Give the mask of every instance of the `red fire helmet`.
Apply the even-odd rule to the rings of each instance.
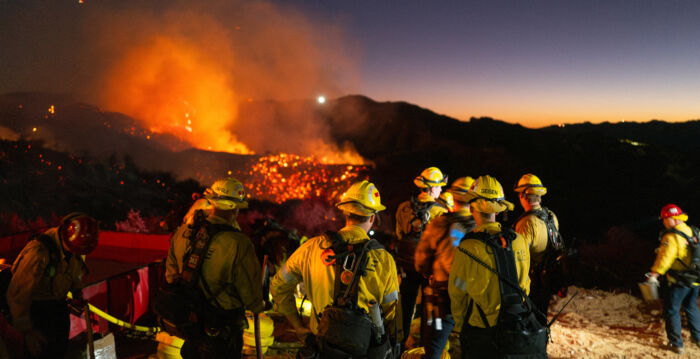
[[[73,254],[84,255],[91,253],[97,246],[99,233],[98,222],[93,218],[84,213],[75,212],[64,217],[59,228],[59,235],[62,241],[65,245]]]
[[[663,219],[670,217],[672,217],[685,214],[677,205],[673,204],[667,204],[661,209],[660,218]]]

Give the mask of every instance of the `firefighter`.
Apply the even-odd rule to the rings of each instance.
[[[414,179],[414,183],[420,190],[419,194],[400,204],[396,213],[396,237],[395,248],[397,261],[402,277],[400,290],[402,311],[402,322],[403,332],[408,336],[410,326],[419,289],[423,281],[421,275],[415,271],[414,264],[415,249],[420,239],[423,230],[430,221],[447,212],[445,208],[439,205],[436,201],[442,191],[442,187],[447,185],[447,177],[436,167],[428,167],[419,176]]]
[[[463,177],[456,180],[451,186],[447,193],[453,197],[453,212],[443,215],[430,222],[426,227],[418,244],[415,255],[415,270],[428,279],[429,285],[424,288],[422,293],[423,311],[421,322],[421,340],[425,349],[425,358],[440,358],[449,336],[454,326],[454,320],[452,316],[447,286],[455,249],[465,234],[471,231],[476,226],[469,208],[469,201],[475,197],[470,189],[474,181],[472,177]]]
[[[550,235],[545,219],[549,220],[554,225],[553,232],[558,232],[559,224],[556,215],[550,210],[541,206],[542,198],[547,192],[540,179],[533,174],[525,174],[520,179],[514,189],[518,194],[519,200],[524,212],[515,222],[514,230],[524,237],[530,250],[531,262],[531,293],[530,297],[542,315],[537,317],[546,325],[549,302],[553,293],[561,288],[552,288],[553,283],[549,283],[548,277],[542,274],[550,270],[561,270],[561,268],[544,268],[544,261],[547,250],[552,250],[549,245]]]
[[[24,335],[25,350],[28,356],[34,358],[63,358],[67,350],[70,325],[69,308],[66,302],[66,295],[70,290],[74,296],[74,305],[82,309],[85,304],[82,298],[82,279],[86,271],[84,256],[92,252],[97,246],[99,233],[98,222],[93,218],[83,213],[75,212],[64,217],[58,227],[51,228],[27,244],[19,254],[12,267],[12,277],[7,292],[7,298],[13,327]]]
[[[686,223],[688,216],[676,204],[668,204],[661,209],[660,218],[665,228],[661,234],[661,242],[657,252],[657,257],[648,276],[648,283],[658,286],[658,277],[665,274],[669,285],[663,297],[663,309],[669,349],[678,354],[682,354],[684,345],[681,333],[681,322],[680,309],[683,307],[691,334],[691,340],[700,347],[700,314],[697,303],[700,279],[696,272],[689,271],[690,266],[697,263],[700,258],[694,258],[693,248],[698,244],[697,234]]]
[[[246,326],[245,309],[259,314],[263,309],[261,266],[255,254],[254,247],[248,236],[237,230],[238,225],[236,220],[240,209],[247,209],[246,194],[243,184],[233,177],[218,180],[203,194],[211,205],[206,221],[213,225],[227,225],[226,229],[217,232],[209,239],[210,243],[205,259],[201,267],[200,289],[207,300],[207,310],[212,314],[207,316],[196,338],[187,340],[181,348],[182,358],[225,358],[241,356],[243,330]],[[166,281],[171,284],[178,279],[183,270],[183,260],[191,249],[189,245],[189,229],[186,223],[179,227],[173,235],[166,262]]]
[[[284,314],[296,331],[297,336],[305,343],[314,342],[308,338],[310,334],[317,335],[319,328],[319,315],[325,308],[333,303],[334,296],[335,276],[334,263],[329,260],[329,250],[333,243],[327,234],[309,239],[296,250],[273,278],[270,288],[276,310]],[[398,307],[398,280],[395,262],[390,253],[382,247],[366,252],[369,259],[366,266],[365,275],[359,278],[357,305],[365,311],[369,312],[370,302],[375,302],[380,305],[383,324],[395,343],[401,339],[402,334],[396,322]],[[355,182],[344,194],[336,205],[342,212],[345,218],[345,226],[336,233],[350,246],[362,245],[370,240],[368,232],[375,222],[379,211],[386,209],[381,203],[379,192],[373,184],[367,181]],[[302,281],[313,307],[309,328],[305,327],[296,309],[294,293],[296,286]],[[346,333],[335,333],[342,335]]]
[[[454,330],[461,333],[460,338],[463,358],[496,358],[499,348],[496,342],[498,336],[494,327],[498,322],[501,303],[499,277],[465,253],[470,252],[482,262],[495,268],[495,256],[492,248],[480,240],[471,238],[467,233],[467,238],[461,241],[455,253],[449,277],[448,289],[455,326]],[[496,214],[513,208],[513,204],[505,200],[502,185],[494,178],[487,175],[478,178],[473,185],[474,199],[469,203],[476,225],[472,233],[502,234],[507,233],[496,220]],[[530,282],[528,275],[530,261],[527,243],[523,237],[514,232],[510,232],[514,238],[511,243],[517,274],[517,284],[525,293],[529,292]]]

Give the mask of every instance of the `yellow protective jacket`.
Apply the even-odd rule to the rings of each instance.
[[[311,238],[299,247],[276,274],[272,280],[270,289],[277,311],[286,315],[295,315],[296,311],[294,292],[298,283],[303,281],[308,299],[312,305],[314,314],[310,320],[310,330],[317,335],[318,316],[326,306],[332,304],[335,279],[334,267],[325,265],[321,259],[323,248],[331,247],[331,240],[324,235]],[[382,248],[367,251],[368,260],[366,268],[366,275],[359,278],[358,289],[358,305],[368,312],[369,301],[375,301],[380,304],[383,320],[390,332],[394,331],[394,319],[397,313],[398,293],[398,282],[396,265],[390,253]],[[353,225],[348,225],[337,232],[348,244],[361,244],[369,240],[367,233],[360,227]]]
[[[657,253],[656,259],[651,269],[652,271],[666,276],[670,283],[676,283],[676,280],[671,273],[666,273],[670,270],[684,271],[690,264],[692,254],[688,247],[687,240],[676,233],[668,232],[663,235],[660,245],[656,251]],[[683,222],[673,228],[691,237],[693,236],[692,229],[685,223]]]
[[[515,226],[515,231],[524,237],[528,245],[533,264],[538,264],[542,262],[548,243],[548,231],[545,222],[532,213],[519,219]],[[556,227],[559,228],[558,220],[555,214],[550,211],[552,217]],[[532,209],[540,210],[542,209],[539,204]]]
[[[262,311],[264,307],[262,295],[262,283],[261,266],[256,256],[253,245],[248,237],[242,232],[222,231],[217,233],[210,240],[211,242],[201,269],[200,288],[204,287],[201,280],[205,280],[208,286],[222,309],[229,310],[243,308],[258,313]],[[166,281],[170,283],[176,280],[182,272],[184,256],[189,249],[189,236],[190,230],[187,225],[183,224],[176,230],[171,239],[171,244],[166,261]],[[210,223],[231,225],[237,228],[237,224],[228,222],[219,216],[210,215],[207,219]],[[205,289],[205,293],[212,305],[216,305]]]
[[[403,237],[413,232],[420,232],[422,223],[420,219],[417,219],[410,200],[401,203],[398,208],[396,214],[396,223],[395,232],[398,239],[403,239]],[[447,212],[446,208],[440,205],[426,192],[421,192],[416,199],[419,203],[424,204],[428,203],[432,204],[428,211],[429,214],[428,223],[434,219]]]
[[[24,247],[13,264],[12,269],[13,276],[7,291],[7,300],[13,320],[13,325],[16,330],[24,333],[34,327],[30,317],[30,309],[33,301],[50,300],[60,300],[66,297],[68,291],[76,292],[82,289],[82,277],[85,271],[85,265],[81,256],[74,255],[64,249],[59,237],[57,228],[52,228],[43,233],[53,240],[55,244],[55,251],[54,256],[58,255],[59,259],[51,262],[49,249],[38,240],[32,240]]]
[[[487,245],[476,239],[464,239],[455,253],[448,284],[448,291],[451,302],[451,310],[456,324],[454,330],[461,333],[470,300],[482,309],[490,326],[494,326],[497,322],[500,308],[500,294],[498,277],[490,271],[459,250],[459,248],[467,250],[492,268],[496,269],[495,259]],[[512,243],[512,248],[515,254],[515,262],[518,273],[520,287],[529,295],[530,285],[529,273],[530,258],[527,244],[522,236],[518,235]],[[492,234],[501,232],[501,225],[497,223],[487,223],[474,229],[474,232],[481,232],[485,231]],[[483,328],[485,327],[475,305],[470,316],[467,320],[470,326]]]
[[[426,276],[433,275],[434,280],[440,282],[447,281],[449,276],[456,246],[465,234],[469,232],[473,229],[473,219],[468,208],[461,208],[460,210],[440,216],[428,224],[423,233],[416,249],[414,260],[416,271]]]

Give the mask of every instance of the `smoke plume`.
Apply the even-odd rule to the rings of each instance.
[[[310,17],[295,9],[261,1],[155,1],[145,4],[141,1],[100,2],[88,0],[69,4],[44,1],[29,2],[34,6],[9,4],[0,29],[8,35],[0,43],[12,52],[9,64],[16,71],[5,79],[4,90],[70,92],[109,111],[120,112],[139,119],[144,127],[154,132],[171,134],[198,148],[239,153],[289,152],[320,157],[353,158],[354,150],[331,141],[328,125],[314,117],[314,106],[304,106],[282,114],[256,111],[242,119],[240,115],[241,104],[251,106],[271,100],[280,101],[312,99],[321,94],[331,98],[353,91],[355,86],[357,54],[356,46],[343,35],[342,26]]]

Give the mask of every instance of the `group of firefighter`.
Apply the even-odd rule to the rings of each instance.
[[[397,358],[406,350],[412,319],[421,317],[420,335],[426,358],[440,358],[451,332],[460,333],[462,358],[546,357],[548,306],[554,290],[543,281],[543,266],[559,226],[555,214],[540,204],[548,190],[534,174],[523,174],[514,188],[524,212],[510,228],[496,221],[498,213],[514,210],[498,180],[488,175],[457,178],[446,191],[448,179],[436,166],[425,169],[414,181],[420,192],[399,206],[396,213],[396,239],[385,247],[370,237],[371,229],[379,220],[379,212],[386,209],[374,184],[365,180],[352,184],[335,205],[344,214],[345,227],[307,240],[294,251],[269,282],[275,311],[284,314],[304,346],[297,356],[307,358]],[[175,283],[190,275],[186,267],[196,268],[196,289],[209,306],[217,308],[211,322],[200,322],[181,349],[183,358],[228,358],[241,356],[243,328],[247,325],[243,310],[259,313],[268,308],[263,294],[262,271],[253,244],[236,223],[239,211],[248,207],[244,185],[234,178],[217,180],[197,201],[173,235],[165,265],[167,283]],[[61,358],[67,349],[69,323],[66,292],[73,292],[73,308],[84,307],[81,292],[85,256],[97,247],[98,222],[82,212],[65,216],[60,225],[29,242],[14,262],[7,297],[12,327],[24,335],[24,357]],[[654,285],[663,274],[669,279],[663,306],[670,349],[682,353],[680,307],[684,308],[694,342],[700,341],[700,314],[697,307],[698,278],[686,280],[684,268],[690,266],[698,234],[686,224],[687,214],[673,204],[663,208],[660,216],[667,231],[663,234],[657,257],[648,280]],[[507,343],[504,318],[515,318],[528,313],[535,322],[514,332],[537,332],[523,342]],[[210,235],[205,246],[197,241],[199,232],[192,229],[198,210],[205,211]],[[296,305],[300,291],[313,307],[307,327]],[[544,348],[537,345],[544,335]],[[422,305],[416,305],[420,293]]]

